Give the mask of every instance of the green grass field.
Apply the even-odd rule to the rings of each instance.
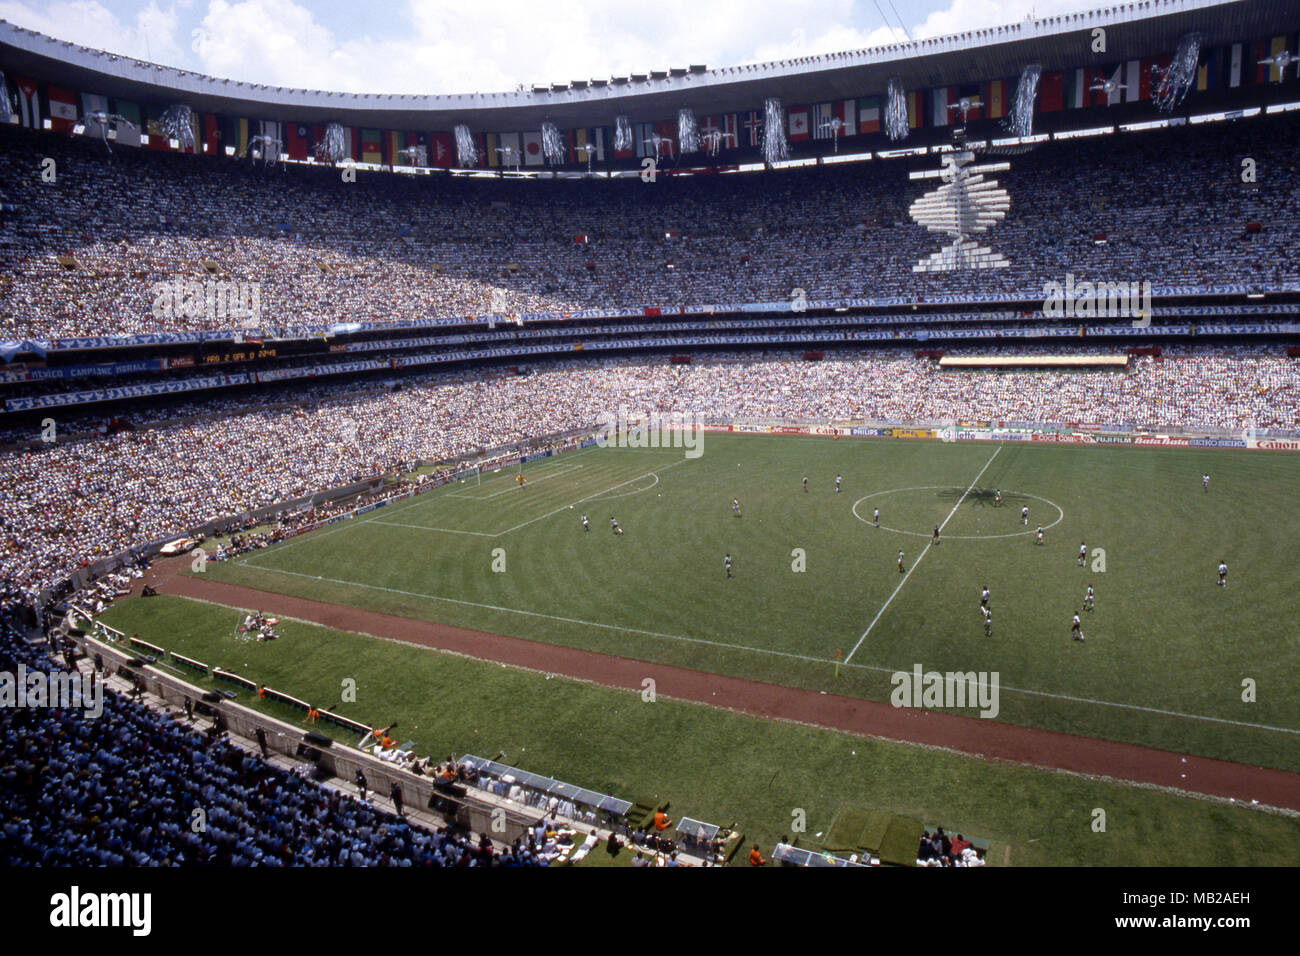
[[[1300,645],[1287,627],[1300,609],[1293,558],[1300,519],[1292,503],[1300,481],[1300,456],[1231,451],[708,435],[697,459],[677,449],[594,448],[527,465],[522,490],[512,470],[440,489],[204,571],[217,579],[384,612],[793,686],[887,700],[897,670],[998,672],[1001,720],[1300,771],[1300,696],[1291,677],[1300,665]],[[1070,641],[1070,621],[1089,582],[1097,589],[1096,611],[1082,614],[1085,643]],[[994,634],[986,638],[977,606],[982,585],[990,588]],[[1221,557],[1230,565],[1229,588],[1214,584]],[[1255,682],[1256,701],[1243,701],[1243,680]],[[1081,539],[1089,546],[1088,567],[1076,564]],[[943,542],[931,547],[930,532],[942,523]],[[734,560],[734,579],[724,575],[723,554]],[[881,509],[881,529],[870,526],[872,507]],[[1032,533],[1039,522],[1047,529],[1041,547]],[[1210,493],[1201,492],[1201,473],[1212,474]],[[1019,522],[1022,504],[1030,507],[1029,528]],[[741,499],[743,517],[732,515],[731,498]],[[610,533],[611,514],[627,533]],[[836,651],[846,661],[834,677]]]
[[[661,699],[648,703],[639,695],[292,621],[281,622],[281,640],[259,644],[234,637],[241,610],[165,596],[116,604],[101,617],[109,625],[336,710],[375,727],[399,719],[398,737],[415,741],[420,753],[496,756],[533,771],[630,799],[670,800],[674,820],[684,814],[719,824],[733,823],[767,853],[780,836],[792,833],[796,810],[806,813],[805,846],[817,844],[840,809],[885,809],[992,841],[987,858],[995,865],[1300,865],[1300,821],[1290,817],[1049,771],[993,763],[938,750],[895,744]],[[243,692],[239,702],[307,728],[300,713]],[[343,678],[356,680],[355,702],[340,701]],[[1106,832],[1090,828],[1096,808],[1106,810]],[[611,863],[601,848],[588,857],[591,866]]]

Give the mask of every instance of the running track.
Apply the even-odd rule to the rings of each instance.
[[[163,593],[191,597],[239,608],[254,608],[344,631],[358,632],[460,653],[476,658],[640,692],[646,676],[654,679],[658,695],[724,708],[758,717],[780,719],[905,743],[940,747],[984,758],[1169,788],[1300,812],[1300,774],[1064,733],[939,712],[894,707],[889,704],[701,672],[634,659],[461,628],[249,588],[178,573],[189,559],[157,561],[141,582],[157,585]]]

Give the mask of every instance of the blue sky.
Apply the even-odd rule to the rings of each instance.
[[[559,82],[700,64],[716,67],[859,48],[903,38],[898,16],[913,39],[1101,6],[1114,5],[1115,0],[549,0],[495,0],[480,4],[442,0],[392,0],[372,3],[343,0],[0,0],[0,18],[65,40],[225,78],[276,85],[355,92],[452,93],[512,90],[520,84]]]

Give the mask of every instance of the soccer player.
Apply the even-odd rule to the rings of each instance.
[[[736,517],[742,517],[741,506],[737,498],[733,497],[731,508]]]
[[[1085,543],[1081,541],[1078,557],[1078,564],[1080,567],[1084,567],[1087,554],[1087,547]]]
[[[939,526],[935,525],[933,532],[932,543],[936,545],[940,544],[940,531]]]
[[[904,552],[900,549],[898,553],[898,565],[900,573],[904,572]]]
[[[981,606],[984,607],[988,606],[990,594],[987,586],[984,586],[981,592]]]
[[[1226,563],[1222,559],[1218,566],[1218,585],[1222,587],[1226,587],[1228,570]]]
[[[726,577],[729,579],[733,577],[732,570],[732,560],[729,553],[724,555],[724,566],[726,573]]]
[[[995,507],[1000,507],[1002,498],[1001,497],[1001,493],[999,489],[995,489],[995,497],[994,501]]]
[[[1022,521],[1023,525],[1027,526],[1028,522],[1028,518],[1029,510],[1027,506],[1023,506],[1021,511]]]
[[[983,617],[984,632],[986,636],[991,636],[991,611],[987,606],[981,605],[980,609]]]
[[[835,480],[835,490],[837,493],[841,491],[842,476],[838,473]]]
[[[1207,472],[1205,475],[1204,473],[1202,479],[1203,491],[1208,494],[1208,486],[1210,481],[1210,477]]]
[[[1091,613],[1094,609],[1095,594],[1093,586],[1089,584],[1086,589],[1084,599],[1084,609]]]
[[[1036,541],[1038,545],[1042,545],[1044,533],[1042,527],[1038,525],[1036,532]]]
[[[584,513],[581,517],[581,522],[585,532],[589,532],[590,528],[589,527],[588,518]]]
[[[805,475],[802,480],[803,491],[804,490],[806,494],[808,491],[808,477]]]
[[[1073,640],[1084,641],[1085,639],[1081,629],[1079,614],[1075,612],[1072,620],[1071,635]]]
[[[521,489],[525,484],[525,477],[522,472],[517,475],[517,483]]]
[[[873,508],[873,525],[877,528],[879,528],[879,512],[878,508]]]
[[[617,535],[621,535],[624,533],[617,521],[612,515],[610,519],[611,523],[612,532]]]

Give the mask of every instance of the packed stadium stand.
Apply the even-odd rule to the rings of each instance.
[[[452,474],[451,460],[588,429],[610,410],[691,411],[708,420],[1079,423],[1288,436],[1300,431],[1300,259],[1300,113],[1245,115],[1255,102],[1300,99],[1296,70],[1255,85],[1220,84],[1216,122],[1190,123],[1200,86],[1169,124],[1083,138],[1043,137],[980,155],[1010,165],[996,176],[1011,198],[1008,217],[982,238],[1009,267],[920,273],[913,268],[940,244],[908,215],[953,140],[952,129],[927,128],[921,155],[894,156],[878,128],[834,149],[868,154],[863,162],[828,163],[824,137],[803,167],[742,170],[759,152],[670,167],[652,183],[635,176],[636,158],[604,166],[632,175],[585,178],[581,161],[565,163],[571,178],[507,177],[505,169],[392,171],[392,156],[345,179],[336,165],[127,147],[38,121],[62,77],[11,39],[0,45],[3,93],[22,122],[0,123],[0,572],[12,613],[78,597],[93,611],[130,581],[106,578],[147,564],[161,543],[199,527],[238,532],[264,520],[277,527],[245,547],[392,493],[379,482],[431,465],[416,481],[435,484]],[[56,710],[0,709],[1,856],[15,864],[536,865],[537,847],[494,848],[418,828],[109,691],[103,720],[89,722]],[[1144,325],[1126,316],[1053,317],[1044,310],[1045,284],[1067,279],[1151,284],[1155,306]],[[258,314],[245,323],[220,310],[158,310],[159,285],[182,281],[256,287]],[[0,668],[57,666],[6,621]],[[170,811],[198,793],[213,811],[204,836],[177,827]],[[953,370],[938,365],[941,355],[1016,356],[1020,368]],[[1034,356],[1084,357],[1124,355],[1119,368],[1038,369]],[[1186,25],[1172,22],[1124,61],[1168,55]],[[269,102],[256,115],[289,124],[324,121]],[[1105,104],[1079,105],[1075,128],[1112,124]],[[1220,38],[1215,49],[1246,45],[1249,73],[1263,31]],[[304,502],[305,496],[360,483],[343,504]],[[1136,96],[1123,105],[1132,122],[1158,115]],[[781,93],[779,76],[753,87],[754,104]],[[991,140],[1006,131],[987,116],[969,135]],[[18,83],[14,69],[49,74]],[[1242,181],[1247,158],[1259,180]]]

